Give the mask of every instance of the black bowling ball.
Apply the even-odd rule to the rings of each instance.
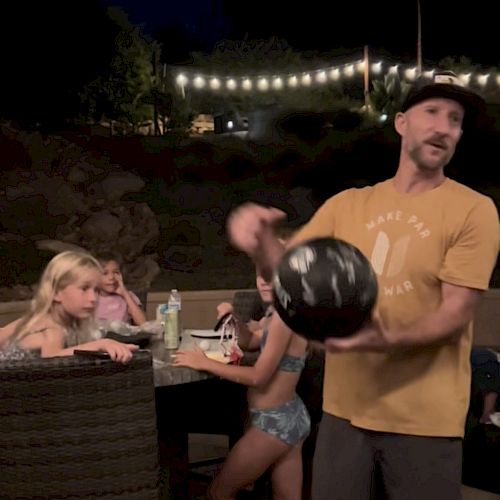
[[[369,320],[377,298],[378,288],[376,277],[370,263],[358,248],[342,240],[331,238],[317,238],[303,243],[288,250],[281,260],[273,276],[274,307],[282,319],[293,331],[311,340],[323,341],[328,337],[346,337],[353,334]]]

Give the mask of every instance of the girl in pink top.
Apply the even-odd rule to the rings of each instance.
[[[146,320],[139,298],[125,287],[118,258],[111,254],[101,254],[96,257],[102,267],[103,271],[96,311],[96,320],[115,320],[127,323],[132,323],[138,326],[142,325]]]

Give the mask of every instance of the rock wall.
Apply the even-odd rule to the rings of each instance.
[[[146,184],[141,177],[110,162],[105,156],[90,152],[60,137],[18,131],[5,124],[0,130],[2,147],[10,151],[23,151],[23,154],[6,154],[9,164],[4,160],[0,174],[0,260],[3,265],[0,271],[0,300],[18,300],[31,296],[32,288],[45,264],[55,253],[72,248],[81,248],[91,252],[112,251],[121,257],[129,286],[139,292],[148,289],[160,270],[155,249],[159,234],[158,220],[147,203],[127,200],[127,196],[141,191]]]
[[[191,141],[171,146],[167,138],[151,138],[150,151],[136,138],[110,141],[82,136],[64,137],[17,130],[6,123],[0,126],[0,146],[4,154],[0,158],[0,301],[29,299],[43,268],[55,253],[72,248],[82,248],[92,252],[112,251],[122,257],[126,285],[137,292],[175,288],[185,290],[253,287],[255,270],[249,258],[232,248],[227,238],[225,226],[227,215],[234,206],[248,199],[279,206],[295,219],[307,217],[313,210],[309,189],[285,185],[272,176],[285,174],[276,169],[268,179],[262,177],[259,167],[275,154],[269,146],[267,157],[259,156],[262,152],[248,143],[234,138],[217,138],[212,142]]]

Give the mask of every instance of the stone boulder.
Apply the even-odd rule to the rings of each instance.
[[[31,286],[35,284],[44,266],[53,254],[70,249],[83,249],[92,253],[111,251],[123,259],[125,278],[128,286],[135,291],[143,291],[149,288],[159,270],[155,248],[159,235],[159,225],[155,215],[146,203],[122,199],[128,194],[140,192],[145,186],[144,180],[139,176],[107,161],[60,137],[17,131],[9,126],[0,126],[0,130],[10,143],[22,146],[31,159],[32,169],[3,170],[0,174],[0,184],[2,188],[2,203],[0,210],[0,252],[0,259],[3,263],[0,279],[1,297],[5,300],[6,288],[12,290],[10,300],[27,299],[32,292]]]

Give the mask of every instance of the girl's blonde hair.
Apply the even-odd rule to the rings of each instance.
[[[68,338],[68,345],[73,345],[73,342],[81,343],[90,340],[95,329],[95,322],[93,318],[82,320],[69,316],[62,308],[61,304],[54,301],[55,295],[87,272],[93,270],[102,271],[101,264],[90,254],[85,252],[65,251],[53,257],[46,267],[39,281],[38,286],[31,302],[29,312],[21,318],[12,336],[13,341],[17,340],[40,329],[41,320],[48,315],[67,332],[70,337],[76,336],[76,339]]]

